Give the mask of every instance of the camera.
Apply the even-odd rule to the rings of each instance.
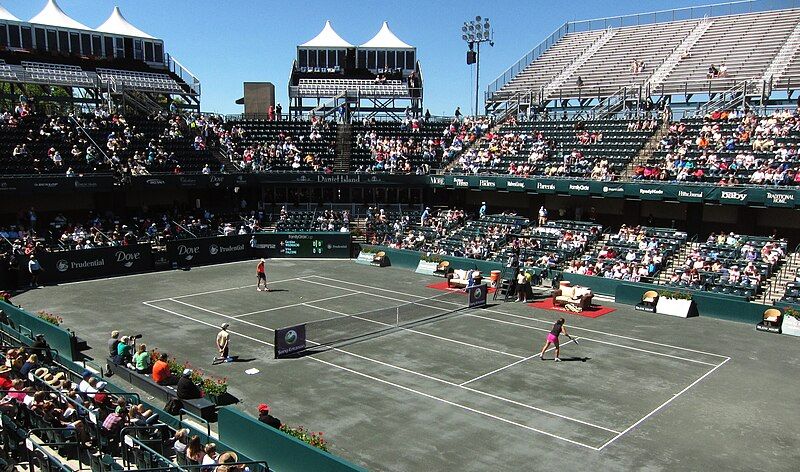
[[[140,339],[144,336],[141,334],[137,334],[135,335],[128,336],[131,337],[129,338],[134,340],[136,339]]]

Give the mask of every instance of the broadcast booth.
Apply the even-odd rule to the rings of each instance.
[[[101,104],[113,102],[125,108],[133,108],[146,113],[162,110],[165,103],[174,102],[181,108],[199,111],[200,81],[165,51],[164,42],[132,25],[116,6],[105,22],[94,29],[68,16],[54,0],[48,0],[42,10],[28,21],[21,20],[0,5],[0,83],[8,84],[0,95],[0,99],[15,101],[20,94],[25,95],[25,86],[38,85],[42,88],[41,102],[93,107]]]
[[[342,38],[331,25],[328,20],[318,35],[297,47],[297,58],[293,65],[289,84],[290,114],[296,117],[339,115],[366,117],[380,116],[401,120],[407,107],[416,117],[422,114],[422,78],[420,65],[417,59],[416,48],[399,39],[385,22],[373,38],[357,47]]]

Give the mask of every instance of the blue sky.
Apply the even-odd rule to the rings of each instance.
[[[287,84],[291,65],[296,55],[296,46],[316,36],[327,18],[343,38],[356,45],[369,40],[386,20],[399,38],[417,47],[425,81],[425,106],[435,115],[452,113],[457,105],[467,112],[472,109],[474,84],[473,68],[465,64],[466,45],[461,39],[461,24],[477,15],[490,18],[495,32],[495,46],[481,48],[481,98],[486,85],[567,21],[645,12],[705,4],[711,2],[631,0],[516,1],[498,0],[493,1],[381,0],[276,1],[268,0],[59,0],[59,5],[73,18],[91,27],[99,26],[117,4],[130,22],[152,35],[164,39],[167,50],[202,80],[203,90],[203,110],[224,113],[240,113],[242,108],[233,102],[242,96],[242,82],[247,81],[265,81],[275,83],[277,100],[287,109]],[[46,0],[0,0],[0,4],[23,20],[28,20],[45,5]]]

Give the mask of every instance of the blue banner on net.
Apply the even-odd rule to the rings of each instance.
[[[277,329],[275,332],[274,347],[276,359],[291,357],[307,348],[306,339],[306,324]]]
[[[486,284],[480,284],[482,285],[473,286],[468,288],[469,298],[469,307],[472,308],[478,307],[482,307],[486,306],[487,302],[487,298],[488,288]]]

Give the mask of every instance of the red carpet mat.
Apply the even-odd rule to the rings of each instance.
[[[608,307],[598,305],[594,305],[589,308],[584,310],[581,312],[575,312],[569,311],[559,306],[554,306],[552,298],[548,298],[537,302],[528,304],[528,306],[543,309],[555,311],[563,313],[581,316],[591,318],[597,318],[612,312],[616,310],[615,309]]]
[[[458,292],[464,289],[457,287],[447,287],[447,280],[431,284],[430,284],[425,287],[429,288],[434,289],[442,291],[449,291]],[[488,293],[493,293],[496,289],[489,287]]]

